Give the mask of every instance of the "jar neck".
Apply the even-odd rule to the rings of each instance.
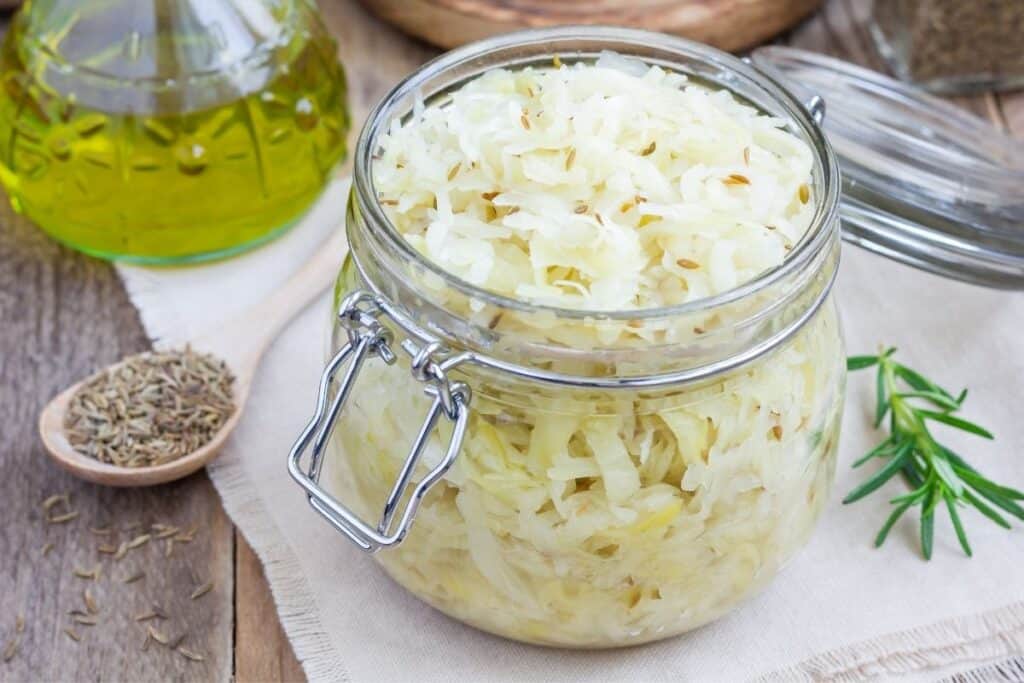
[[[741,61],[706,46],[657,34],[591,27],[571,27],[502,36],[446,54],[397,86],[371,115],[356,148],[354,181],[347,222],[353,260],[363,287],[385,297],[406,312],[410,321],[454,352],[465,352],[494,361],[489,367],[527,376],[553,374],[574,377],[586,386],[604,386],[601,381],[635,381],[641,387],[645,378],[672,376],[681,381],[698,380],[739,366],[770,351],[799,330],[826,298],[837,270],[839,254],[838,203],[838,171],[830,148],[802,105],[778,85]],[[372,165],[379,138],[394,120],[407,116],[417,99],[431,101],[491,68],[551,60],[557,53],[563,62],[594,57],[602,50],[612,50],[680,71],[725,90],[786,121],[790,132],[804,139],[814,152],[813,184],[817,211],[808,232],[780,266],[739,287],[717,296],[669,308],[614,311],[579,311],[536,305],[486,292],[447,273],[415,251],[386,218],[373,187]]]

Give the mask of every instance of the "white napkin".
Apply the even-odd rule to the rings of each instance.
[[[262,560],[286,631],[310,679],[363,683],[415,679],[419,681],[565,680],[720,681],[765,677],[772,680],[860,680],[876,674],[928,679],[940,668],[962,670],[982,661],[1024,651],[1024,532],[1019,524],[1009,533],[970,510],[963,515],[976,557],[965,559],[940,508],[933,561],[925,562],[919,556],[915,515],[906,515],[880,551],[872,547],[873,536],[890,511],[884,500],[902,489],[898,481],[851,507],[838,502],[866,473],[850,471],[850,462],[879,439],[870,424],[872,375],[854,373],[850,378],[835,494],[810,544],[765,592],[720,621],[685,636],[649,646],[614,651],[572,652],[526,646],[483,634],[439,614],[406,593],[311,510],[285,470],[286,453],[311,414],[323,363],[330,312],[327,293],[288,327],[263,359],[243,421],[210,473],[230,515]],[[978,420],[998,436],[992,443],[950,432],[947,437],[995,480],[1024,488],[1024,422],[1020,394],[1024,386],[1024,295],[986,290],[927,275],[847,245],[838,292],[849,352],[870,353],[881,344],[898,345],[900,359],[955,388],[971,388],[964,415]],[[343,220],[347,181],[336,181],[300,225],[272,244],[232,260],[192,268],[156,269],[118,267],[150,336],[161,346],[176,345],[207,330],[270,293],[312,254],[324,236]]]

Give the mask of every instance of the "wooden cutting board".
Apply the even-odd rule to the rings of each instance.
[[[408,33],[445,48],[450,48],[488,36],[514,30],[566,24],[597,24],[627,26],[676,34],[728,50],[741,50],[760,43],[790,27],[817,9],[822,0],[360,0],[374,13]]]

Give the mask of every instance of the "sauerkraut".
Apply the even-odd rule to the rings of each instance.
[[[376,556],[397,582],[441,610],[483,629],[528,642],[575,647],[605,647],[649,641],[694,628],[720,615],[770,580],[809,536],[831,486],[841,410],[844,360],[835,308],[829,298],[794,336],[755,362],[705,382],[647,391],[563,389],[459,369],[459,378],[474,388],[468,431],[455,465],[424,501],[405,542]],[[781,123],[721,92],[688,82],[680,75],[607,54],[594,64],[488,72],[433,106],[419,106],[410,120],[392,125],[375,162],[374,183],[392,223],[424,257],[477,286],[517,300],[595,311],[644,309],[693,301],[731,289],[782,263],[812,221],[811,152]],[[335,430],[327,477],[339,498],[368,520],[377,520],[429,404],[408,371],[368,362]],[[508,308],[487,327],[514,339],[543,340],[570,348],[667,348],[678,341],[677,328],[696,336],[726,322],[720,307],[682,323],[642,317],[603,328],[600,317],[536,317]],[[451,429],[442,419],[424,454],[428,465],[438,462]],[[544,366],[580,373],[608,371],[608,364],[553,360]],[[443,305],[468,319],[480,311],[472,301],[452,296]],[[444,282],[420,285],[444,294]]]
[[[668,306],[723,293],[780,263],[806,231],[812,217],[811,184],[812,155],[806,143],[784,129],[784,123],[740,102],[728,92],[688,83],[685,76],[608,53],[596,62],[552,69],[491,70],[454,92],[443,106],[419,107],[409,121],[396,121],[382,139],[373,170],[375,188],[390,220],[416,249],[449,272],[477,286],[518,299],[578,309],[607,311]]]

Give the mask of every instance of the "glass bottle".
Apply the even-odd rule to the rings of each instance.
[[[313,4],[298,0],[30,0],[15,17],[0,54],[0,177],[14,207],[59,241],[96,256],[140,262],[168,263],[215,258],[235,253],[272,238],[294,223],[317,197],[345,152],[349,123],[344,72],[337,59],[335,43],[327,33]]]

